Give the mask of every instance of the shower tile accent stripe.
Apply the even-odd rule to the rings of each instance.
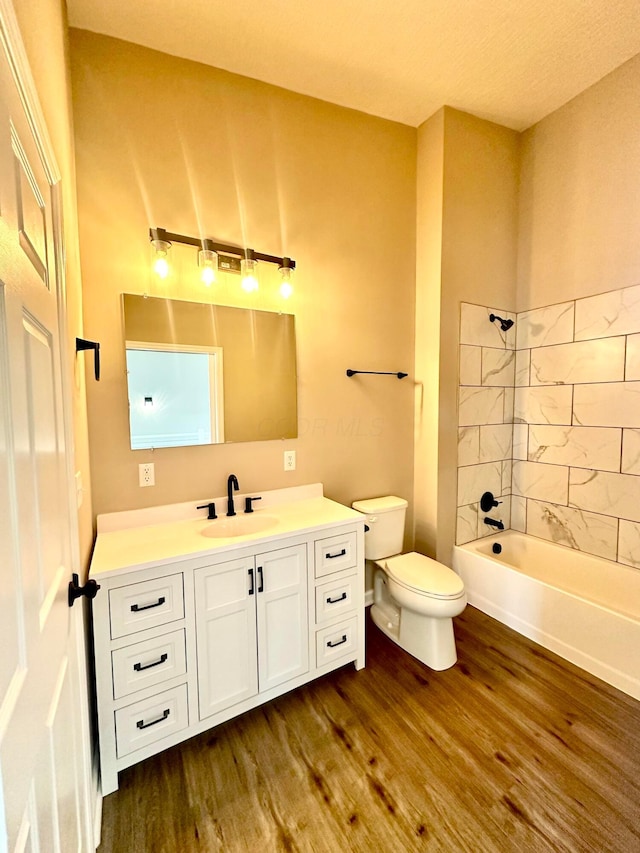
[[[640,569],[640,285],[514,314],[496,307],[462,304],[460,323],[458,494],[457,545],[495,532],[483,520],[487,516],[523,532]],[[480,511],[479,501],[483,491],[491,491],[500,503],[489,514]],[[506,333],[488,318],[491,313],[516,321]]]

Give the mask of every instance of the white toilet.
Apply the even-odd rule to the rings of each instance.
[[[376,625],[392,640],[419,660],[434,670],[444,670],[454,665],[457,659],[452,619],[463,611],[467,602],[463,581],[455,572],[438,562],[418,553],[401,554],[407,501],[395,495],[353,502],[352,507],[366,515],[366,523],[369,529],[365,534],[365,558],[374,562],[374,603],[371,608],[371,615]]]

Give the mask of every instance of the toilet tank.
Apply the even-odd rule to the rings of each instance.
[[[370,529],[365,534],[365,558],[369,560],[377,560],[399,554],[402,550],[403,542],[405,518],[408,501],[393,495],[364,500],[356,501],[351,506],[356,510],[366,515],[366,523]]]

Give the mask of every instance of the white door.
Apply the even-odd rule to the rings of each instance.
[[[47,147],[19,95],[4,49],[0,48],[0,786],[0,849],[69,853],[90,849],[86,744],[86,697],[82,695],[81,661],[75,641],[79,606],[68,608],[67,590],[72,568],[72,514],[65,440],[59,318],[62,314],[60,228],[54,165],[47,160]],[[1,26],[7,38],[4,4]]]
[[[306,545],[299,545],[261,554],[256,557],[258,646],[259,690],[263,692],[307,672],[309,668],[309,659]]]
[[[255,599],[257,589],[253,556],[195,570],[196,633],[198,669],[199,718],[204,719],[253,696],[258,692]]]

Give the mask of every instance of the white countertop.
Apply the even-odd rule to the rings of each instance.
[[[250,516],[243,513],[245,495],[235,495],[237,519],[269,516],[273,524],[266,530],[230,537],[210,538],[202,534],[202,530],[218,522],[207,520],[205,510],[196,511],[195,507],[200,501],[176,505],[172,515],[172,506],[98,516],[98,535],[91,563],[90,575],[95,579],[108,574],[160,565],[194,557],[219,554],[252,544],[277,540],[284,536],[306,533],[315,529],[359,521],[364,523],[365,517],[356,511],[322,496],[322,484],[259,493],[262,497],[261,505]],[[220,522],[226,524],[226,498],[215,500]]]

